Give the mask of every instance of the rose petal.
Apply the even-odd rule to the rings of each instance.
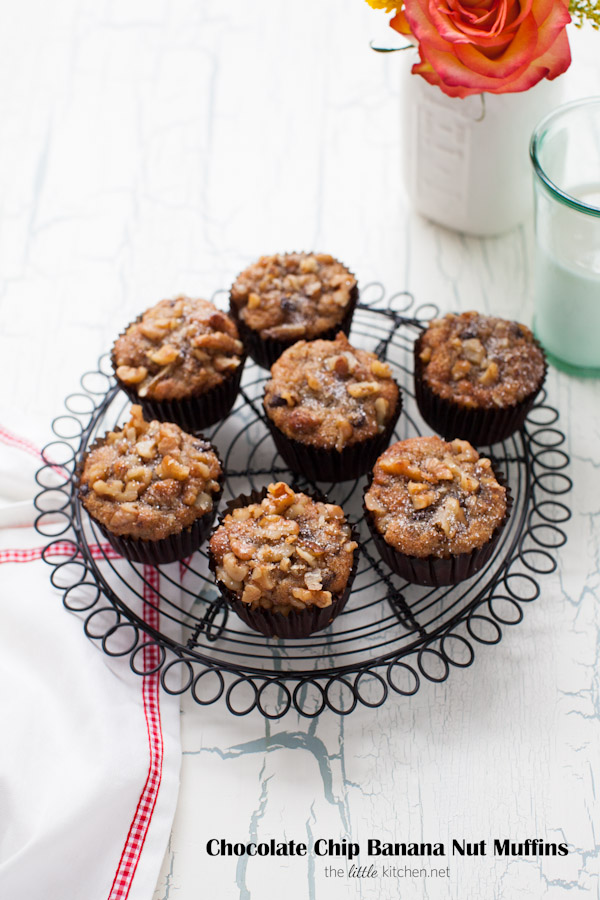
[[[555,78],[569,67],[571,57],[565,26],[570,20],[567,0],[493,0],[405,0],[405,10],[394,17],[390,25],[403,34],[411,34],[419,43],[420,62],[413,66],[413,71],[451,96],[465,96],[486,91],[494,93],[516,92],[528,89],[544,77]]]
[[[403,11],[399,11],[390,21],[390,26],[395,30],[404,35],[412,35],[411,29],[409,24]]]
[[[405,5],[404,14],[405,18],[408,23],[411,32],[420,44],[425,43],[429,46],[436,47],[441,51],[447,50],[450,45],[438,32],[428,18],[424,8],[425,4],[418,0],[414,0],[409,5]]]
[[[476,74],[499,80],[503,80],[509,77],[522,67],[530,63],[535,51],[538,39],[538,27],[531,17],[522,24],[514,38],[503,53],[498,58],[490,59],[472,45],[461,45],[456,47],[456,56],[465,66]]]
[[[549,67],[549,71],[546,77],[550,80],[552,80],[565,72],[569,67],[571,63],[571,55],[567,32],[563,29],[558,35],[556,40],[552,46],[538,61]]]

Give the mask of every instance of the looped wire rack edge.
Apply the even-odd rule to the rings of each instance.
[[[270,640],[249,629],[223,604],[207,565],[206,544],[188,560],[154,568],[121,560],[76,501],[74,475],[78,460],[95,438],[124,420],[130,403],[115,386],[108,354],[100,358],[97,369],[81,376],[81,390],[65,398],[65,412],[51,423],[56,439],[43,450],[44,463],[37,473],[36,530],[48,540],[42,557],[51,567],[51,582],[62,594],[63,606],[82,617],[86,635],[110,656],[128,656],[131,669],[139,675],[156,675],[167,692],[177,695],[189,690],[197,704],[209,705],[223,699],[231,713],[242,716],[257,708],[267,718],[278,719],[292,709],[309,718],[327,709],[347,715],[360,704],[378,708],[391,693],[411,697],[424,681],[445,682],[453,668],[466,668],[474,662],[476,646],[499,643],[505,629],[522,621],[524,606],[540,596],[539,578],[556,570],[555,551],[568,539],[562,527],[572,515],[563,498],[572,488],[557,410],[547,404],[543,390],[523,429],[504,443],[483,449],[510,484],[515,500],[511,518],[488,565],[471,579],[451,588],[433,589],[410,585],[391,573],[378,556],[361,514],[364,479],[335,485],[319,484],[319,489],[341,506],[360,531],[360,557],[357,576],[346,609],[326,630],[301,641]],[[388,361],[403,391],[404,405],[393,440],[430,432],[417,411],[412,384],[412,347],[415,336],[438,311],[431,303],[418,306],[406,291],[386,298],[383,286],[375,282],[362,289],[350,336],[354,345],[373,350]],[[216,444],[226,467],[226,485],[222,501],[275,480],[288,480],[300,488],[312,487],[308,481],[292,476],[278,455],[262,418],[261,396],[268,373],[250,362],[244,372],[241,393],[229,417],[204,433]]]

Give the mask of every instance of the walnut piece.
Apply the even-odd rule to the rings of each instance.
[[[158,350],[150,352],[147,355],[151,361],[160,366],[166,366],[176,361],[179,356],[179,351],[173,345],[167,344],[163,344]]]
[[[499,376],[499,369],[497,363],[494,361],[490,361],[487,367],[484,372],[480,375],[479,380],[481,384],[485,385],[489,385],[497,381]]]
[[[462,341],[461,351],[465,359],[474,364],[480,366],[486,355],[485,348],[479,339],[475,338],[470,338]]]
[[[413,494],[411,498],[414,509],[419,510],[431,506],[437,500],[437,495],[435,491],[427,490],[422,492]]]
[[[346,389],[349,395],[356,399],[360,399],[374,395],[379,394],[381,390],[380,385],[376,382],[369,382],[365,381],[363,382],[358,382],[348,385]]]
[[[126,384],[130,384],[132,385],[141,383],[146,378],[148,371],[146,367],[142,366],[134,367],[122,365],[116,369],[116,374],[119,379]]]

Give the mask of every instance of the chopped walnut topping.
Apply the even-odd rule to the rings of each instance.
[[[265,387],[264,407],[270,419],[288,437],[317,446],[340,451],[348,445],[374,437],[384,431],[397,413],[399,402],[399,389],[393,379],[388,365],[379,361],[375,355],[352,347],[345,336],[341,332],[334,341],[299,342],[284,352],[272,368],[272,377]]]
[[[499,368],[497,363],[492,360],[488,365],[484,372],[479,377],[480,383],[487,386],[496,382],[499,376]]]
[[[434,320],[419,340],[419,358],[423,367],[422,378],[437,395],[469,408],[488,408],[513,406],[534,393],[541,387],[545,372],[544,357],[530,330],[523,325],[474,312],[459,315],[449,314],[443,318]]]
[[[332,601],[332,595],[330,591],[310,590],[305,590],[301,588],[294,588],[292,591],[292,596],[297,599],[302,601],[302,606],[306,606],[315,605],[319,607],[325,607],[331,605]]]
[[[123,384],[136,389],[138,397],[158,400],[175,400],[206,391],[219,385],[241,365],[244,350],[235,325],[232,319],[205,300],[181,297],[174,300],[164,300],[148,310],[116,340],[113,350],[113,363],[117,377]]]
[[[120,480],[112,479],[108,482],[98,478],[92,485],[92,490],[101,497],[106,497],[115,498],[123,489],[123,484]]]
[[[158,350],[147,353],[147,357],[154,363],[160,366],[166,366],[176,361],[179,356],[179,352],[177,348],[170,344],[163,344]]]
[[[230,545],[235,555],[242,560],[251,560],[254,554],[254,544],[249,541],[240,540],[233,535],[229,540]]]
[[[460,439],[456,439],[451,442],[452,452],[456,459],[461,461],[476,462],[479,457],[477,450],[468,442]]]
[[[244,587],[242,597],[243,602],[256,605],[261,597],[261,590],[256,584],[248,583]]]
[[[174,458],[166,455],[163,459],[162,464],[157,469],[162,477],[167,478],[173,478],[179,481],[183,481],[187,479],[190,473],[190,467],[180,463]]]
[[[434,525],[438,525],[447,537],[453,538],[461,525],[466,525],[466,520],[465,515],[460,505],[459,501],[456,497],[448,496],[443,501],[439,507],[435,516],[432,521]]]
[[[315,566],[317,563],[317,559],[315,555],[307,550],[303,549],[302,546],[296,547],[296,552],[299,557],[303,559],[311,566]]]
[[[335,373],[340,378],[346,378],[350,373],[351,371],[346,354],[342,354],[338,356],[332,356],[324,360],[324,365],[327,370]]]
[[[178,320],[170,320],[161,318],[157,318],[153,320],[142,321],[139,329],[144,336],[153,342],[159,342],[165,338],[170,328],[170,321],[173,321],[176,325]]]
[[[465,359],[459,359],[454,364],[451,371],[452,378],[455,382],[467,376],[472,367],[472,363]]]
[[[435,457],[424,459],[423,468],[429,475],[433,476],[433,480],[436,481],[452,480],[454,476],[454,471],[450,465],[450,457],[446,457],[442,460]]]
[[[374,376],[381,378],[391,378],[392,376],[391,370],[389,365],[375,358],[371,364],[371,371]]]
[[[344,266],[328,254],[289,253],[262,257],[238,276],[232,287],[230,296],[232,308],[248,327],[268,338],[290,341],[302,338],[311,339],[339,325],[356,295],[356,279]]]
[[[412,499],[413,509],[422,509],[430,506],[437,501],[437,496],[436,492],[429,490],[412,495]]]
[[[378,397],[375,402],[375,410],[377,421],[379,428],[384,427],[389,411],[389,401],[382,397]]]
[[[236,556],[231,552],[224,554],[223,563],[223,567],[232,580],[240,582],[249,574],[249,566],[238,563]]]
[[[365,496],[365,504],[378,530],[389,544],[408,556],[424,557],[431,555],[444,557],[467,552],[486,543],[506,514],[506,491],[494,477],[489,459],[480,459],[476,450],[464,440],[446,442],[437,437],[418,437],[399,442],[390,447],[377,461],[371,486]]]
[[[127,384],[132,385],[139,384],[146,378],[148,371],[145,366],[139,366],[135,367],[122,365],[117,368],[116,374],[119,379]]]
[[[379,394],[380,390],[380,385],[376,382],[368,382],[360,382],[348,385],[347,388],[348,393],[353,397],[357,399],[361,399],[375,394]]]
[[[461,347],[462,353],[466,360],[475,365],[480,367],[486,355],[485,349],[481,342],[478,339],[475,338],[471,339],[463,340]]]
[[[313,255],[309,255],[311,256],[306,256],[301,259],[299,267],[302,273],[313,273],[317,271],[319,267],[319,263],[317,258]]]
[[[428,484],[422,482],[412,481],[408,481],[407,486],[408,493],[412,496],[418,494],[429,491]],[[389,471],[389,469],[384,469],[384,471]]]
[[[140,406],[132,406],[130,420],[122,429],[111,432],[87,453],[80,477],[80,496],[88,512],[115,534],[147,540],[157,540],[179,532],[193,524],[196,519],[212,510],[214,495],[220,492],[221,467],[217,456],[209,443],[184,432],[175,424],[144,420]]]
[[[295,492],[285,483],[270,484],[264,500],[231,511],[211,538],[210,551],[218,580],[239,595],[242,601],[251,605],[288,614],[292,609],[300,611],[310,606],[324,607],[331,604],[335,595],[342,593],[352,569],[356,545],[340,507],[313,500],[305,494]]]
[[[388,458],[384,457],[380,458],[379,463],[383,471],[391,474],[398,475],[417,481],[422,481],[426,474],[415,464],[404,458]]]

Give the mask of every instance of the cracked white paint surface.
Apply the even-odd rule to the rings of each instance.
[[[437,228],[412,214],[403,197],[398,162],[399,57],[372,54],[367,40],[388,38],[384,21],[359,0],[306,0],[301,4],[206,0],[60,0],[51,4],[25,0],[6,9],[0,36],[0,360],[15,360],[3,368],[1,405],[24,403],[39,422],[61,412],[63,398],[125,323],[144,306],[180,291],[210,296],[258,254],[285,248],[324,248],[348,262],[364,283],[375,278],[448,310],[476,308],[530,321],[532,233],[529,225],[501,238],[477,241]],[[347,720],[327,713],[312,722],[290,714],[279,722],[229,716],[222,705],[199,709],[187,695],[182,704],[184,758],[179,808],[154,900],[301,898],[500,898],[531,900],[598,896],[599,863],[597,786],[600,748],[598,661],[600,554],[598,385],[550,373],[548,389],[566,431],[575,485],[566,547],[558,551],[558,572],[542,581],[542,595],[495,648],[479,648],[474,665],[439,685],[427,684],[411,700],[393,696],[380,710],[357,709]],[[336,838],[429,841],[545,838],[569,842],[567,859],[450,859],[450,880],[325,880],[323,859],[256,860],[206,859],[205,841],[222,836],[232,840]],[[598,36],[574,35],[576,60],[569,77],[573,94],[599,93]],[[21,391],[31,370],[40,374],[35,399]],[[18,358],[8,350],[17,340],[22,350]]]

